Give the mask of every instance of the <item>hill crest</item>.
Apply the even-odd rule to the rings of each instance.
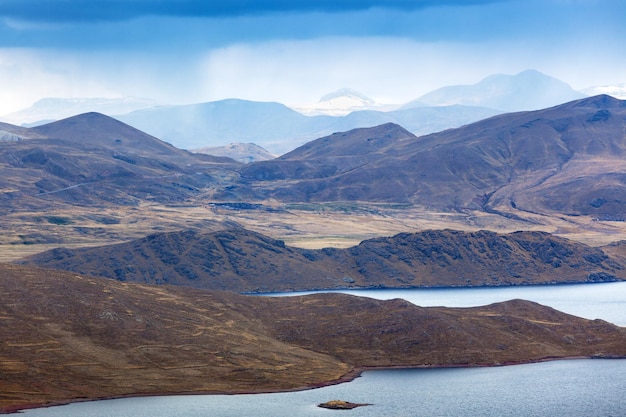
[[[120,244],[93,248],[73,249],[59,248],[25,258],[19,263],[76,272],[131,282],[178,285],[241,292],[272,292],[346,288],[390,288],[519,285],[618,281],[626,279],[626,264],[598,249],[540,232],[519,232],[503,235],[488,231],[468,232],[448,230],[405,233],[390,237],[367,240],[347,249],[332,249],[308,250],[287,246],[283,242],[245,229],[237,228],[208,233],[189,231],[154,234],[142,239]]]

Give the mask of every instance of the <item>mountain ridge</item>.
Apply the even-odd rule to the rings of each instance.
[[[242,228],[228,229],[206,233],[189,230],[185,231],[153,234],[142,239],[110,246],[78,249],[58,248],[22,259],[19,264],[51,268],[130,282],[189,286],[208,289],[241,292],[275,292],[346,288],[395,288],[495,286],[570,283],[588,283],[626,280],[626,264],[618,258],[607,255],[603,250],[540,232],[517,232],[504,235],[486,231],[466,232],[447,230],[403,233],[390,237],[370,239],[347,249],[330,248],[310,250],[287,246],[284,242]]]
[[[471,209],[522,217],[527,214],[557,212],[576,215],[588,215],[606,219],[617,218],[625,212],[626,186],[622,178],[626,168],[621,157],[626,150],[623,132],[626,122],[625,102],[605,95],[582,99],[541,110],[497,115],[462,127],[432,134],[400,140],[406,133],[398,133],[395,148],[367,155],[366,164],[356,157],[347,162],[344,149],[353,137],[362,135],[375,143],[387,135],[378,127],[371,130],[357,129],[316,140],[282,158],[250,165],[241,169],[241,181],[214,196],[220,199],[237,199],[239,194],[259,200],[271,198],[289,202],[368,201],[413,204],[435,210],[455,211]],[[314,158],[289,158],[302,153],[303,149],[316,153]],[[295,169],[286,170],[286,158]],[[352,147],[352,153],[359,155],[358,147]]]
[[[192,105],[162,107],[142,110],[114,117],[124,122],[170,143],[180,148],[189,149],[211,146],[220,146],[234,142],[251,142],[266,149],[271,153],[280,155],[290,151],[310,141],[334,132],[363,127],[372,127],[389,122],[399,123],[409,130],[422,134],[462,125],[499,113],[491,109],[461,106],[415,108],[387,112],[371,110],[355,111],[343,116],[316,115],[308,116],[300,113],[280,103],[268,102],[258,102],[236,99],[229,99]]]
[[[48,210],[57,203],[100,206],[110,204],[135,205],[146,198],[164,201],[179,201],[195,194],[215,180],[207,171],[227,172],[239,164],[234,160],[206,155],[198,155],[182,150],[110,117],[97,113],[87,113],[33,128],[18,128],[20,132],[25,132],[25,139],[5,142],[0,150],[1,171],[0,188],[5,191],[0,195],[0,201],[9,206],[12,211],[17,207]]]

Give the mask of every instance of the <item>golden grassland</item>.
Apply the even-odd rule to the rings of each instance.
[[[269,202],[260,209],[238,209],[202,204],[170,206],[146,203],[136,207],[98,208],[81,207],[63,208],[43,213],[35,212],[22,212],[0,216],[0,262],[5,262],[60,246],[71,248],[106,245],[140,238],[153,233],[189,229],[212,231],[223,228],[225,224],[234,222],[246,228],[282,241],[291,246],[312,249],[327,247],[345,248],[356,245],[363,240],[406,232],[415,232],[432,229],[451,229],[467,231],[488,230],[505,233],[522,230],[543,231],[593,246],[601,246],[626,239],[626,222],[614,221],[599,221],[588,216],[547,215],[523,212],[524,218],[510,216],[476,211],[454,212],[430,211],[420,207],[365,203],[291,204],[280,204]]]

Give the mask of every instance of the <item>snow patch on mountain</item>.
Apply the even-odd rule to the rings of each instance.
[[[598,86],[592,87],[582,90],[583,93],[592,96],[603,94],[609,95],[617,99],[626,100],[626,82],[621,84],[614,85]]]
[[[366,110],[372,110],[383,111],[394,110],[390,106],[379,103],[363,94],[349,88],[344,88],[325,95],[315,104],[308,106],[293,107],[294,110],[306,115],[320,115],[343,116],[355,111]]]

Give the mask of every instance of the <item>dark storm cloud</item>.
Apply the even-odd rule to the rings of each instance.
[[[184,17],[190,16],[205,17],[230,17],[234,16],[268,14],[280,12],[342,12],[364,10],[375,8],[383,8],[405,10],[413,10],[434,7],[471,5],[504,2],[508,0],[276,0],[272,1],[254,0],[81,0],[0,0],[0,17],[29,21],[50,22],[95,21],[118,21],[147,16],[161,16]]]

